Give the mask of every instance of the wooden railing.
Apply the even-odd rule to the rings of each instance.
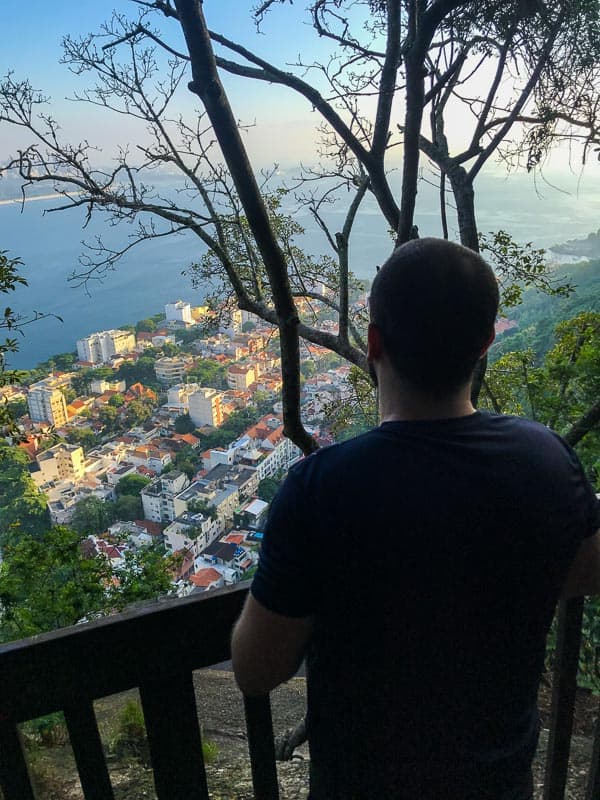
[[[76,627],[6,645],[0,648],[0,783],[6,800],[35,800],[17,725],[22,722],[63,710],[85,800],[110,800],[114,797],[93,707],[96,698],[139,687],[144,715],[158,800],[208,800],[208,792],[195,698],[192,671],[228,660],[230,652],[230,633],[247,593],[247,584],[180,600],[168,601]],[[544,800],[564,800],[575,697],[575,682],[581,633],[582,601],[574,599],[560,608]],[[278,790],[270,706],[267,698],[245,699],[248,742],[256,800],[278,800]],[[600,800],[600,728],[597,732],[585,800]]]

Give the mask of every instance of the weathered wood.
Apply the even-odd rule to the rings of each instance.
[[[581,628],[583,609],[583,598],[576,598],[559,604],[557,642],[553,675],[553,688],[544,791],[544,800],[563,800],[566,786],[571,738],[572,734],[578,664],[581,639]]]
[[[106,763],[102,744],[92,701],[84,701],[76,702],[63,710],[85,800],[115,800]]]
[[[279,795],[270,701],[268,696],[252,698],[245,697],[244,701],[249,751],[250,757],[255,800],[279,800]]]
[[[0,784],[5,800],[35,800],[35,796],[30,779],[28,768],[19,732],[15,724],[8,721],[3,716],[0,720]]]
[[[94,699],[138,686],[144,676],[194,670],[227,660],[230,655],[230,636],[233,625],[241,611],[248,588],[248,583],[182,599],[163,601],[107,618],[25,640],[0,646],[0,706],[7,719],[19,722],[64,709],[71,704],[75,686],[79,696]]]
[[[192,676],[191,672],[186,674],[179,673],[163,674],[160,680],[145,680],[140,686],[140,690],[158,800],[209,800]]]
[[[594,742],[589,775],[586,790],[585,800],[600,800],[600,712],[595,725]]]

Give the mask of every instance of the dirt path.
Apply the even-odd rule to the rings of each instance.
[[[212,744],[213,759],[206,767],[211,800],[253,800],[242,699],[235,687],[231,672],[208,670],[196,673],[195,680],[197,702],[204,740]],[[82,800],[69,745],[46,749],[40,748],[34,756],[35,771],[39,777],[39,800]],[[583,692],[578,697],[566,800],[583,800],[591,753],[591,738],[598,705],[597,700]],[[110,755],[108,761],[115,792],[115,800],[155,800],[151,769],[134,760],[126,763]],[[272,694],[271,699],[275,737],[281,736],[288,730],[293,728],[304,713],[305,699],[305,683],[303,678],[295,678]],[[308,790],[308,747],[303,744],[292,761],[278,764],[281,800],[305,800]],[[97,711],[100,728],[109,739],[120,708],[135,692],[99,700]],[[542,797],[547,739],[547,731],[543,729],[534,768],[536,799]],[[540,697],[543,724],[547,724],[550,692],[543,688]]]

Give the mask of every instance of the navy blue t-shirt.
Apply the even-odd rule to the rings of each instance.
[[[308,726],[311,757],[311,797],[343,800],[373,798],[481,798],[509,785],[528,769],[538,740],[536,696],[544,658],[545,640],[567,571],[582,540],[600,528],[599,504],[575,454],[559,437],[541,425],[517,418],[478,412],[467,417],[433,421],[388,422],[355,439],[319,451],[294,466],[271,507],[258,570],[250,591],[265,608],[292,617],[314,616],[314,630],[308,650]]]

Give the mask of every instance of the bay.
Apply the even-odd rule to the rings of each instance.
[[[83,249],[82,240],[93,242],[96,235],[102,235],[105,244],[112,248],[122,247],[135,229],[127,222],[111,228],[107,216],[98,216],[83,230],[85,216],[81,209],[47,213],[54,203],[46,200],[34,200],[23,204],[0,204],[0,249],[9,251],[9,256],[21,258],[25,265],[22,272],[30,284],[2,298],[3,303],[26,315],[34,310],[61,317],[63,321],[50,317],[28,326],[20,340],[20,352],[10,358],[9,366],[26,369],[56,353],[74,350],[77,339],[92,332],[131,323],[163,310],[165,303],[181,298],[195,304],[202,303],[204,292],[192,288],[190,278],[181,273],[204,253],[204,244],[193,234],[166,237],[146,242],[130,250],[101,281],[91,280],[85,288],[69,282],[69,276],[80,269],[78,259]],[[536,246],[547,247],[571,238],[585,236],[600,226],[600,196],[590,180],[578,184],[575,176],[561,177],[562,192],[544,185],[537,194],[530,175],[514,175],[507,178],[485,173],[477,182],[477,214],[480,231],[506,230],[521,242],[532,241]],[[376,268],[389,254],[393,243],[372,198],[367,197],[356,220],[350,250],[351,268],[359,277],[372,280]],[[416,219],[421,235],[440,235],[437,187],[421,181]],[[285,206],[309,232],[299,242],[311,253],[327,252],[328,246],[322,233],[316,230],[307,211],[296,206],[288,199]],[[341,230],[345,208],[341,202],[323,211],[333,230]],[[451,236],[456,237],[456,224],[449,206]]]

